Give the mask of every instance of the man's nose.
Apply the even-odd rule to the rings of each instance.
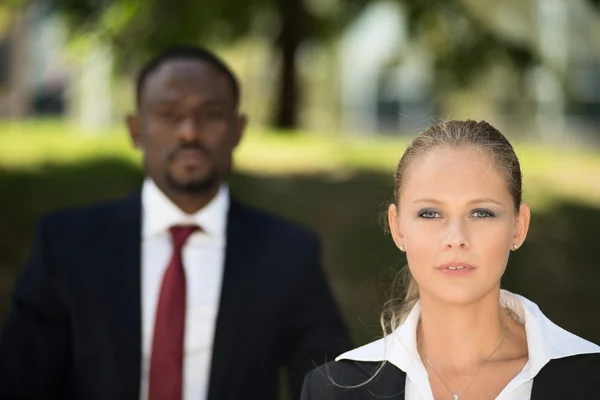
[[[193,117],[189,116],[181,121],[178,131],[178,136],[180,140],[187,142],[197,140],[200,132],[200,128],[198,122]]]

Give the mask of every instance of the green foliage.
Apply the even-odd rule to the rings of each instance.
[[[387,174],[391,179],[395,167],[408,142],[407,137],[396,138],[375,136],[356,138],[341,137],[326,133],[305,131],[298,135],[283,135],[277,130],[249,129],[235,154],[236,168],[241,171],[262,176],[272,176],[328,174],[337,179],[344,179],[362,171],[370,171]],[[116,159],[133,166],[140,165],[141,154],[132,147],[124,127],[117,126],[95,134],[82,134],[77,126],[58,121],[30,121],[26,122],[0,122],[0,168],[11,170],[42,171],[48,165],[77,165],[95,160]],[[600,188],[597,184],[597,178],[600,174],[600,151],[592,149],[567,149],[520,143],[515,146],[524,172],[524,184],[525,200],[545,209],[560,199],[582,202],[592,205],[600,203]]]
[[[0,4],[0,8],[6,8],[10,9],[11,8],[15,8],[23,5],[29,0],[3,0],[2,4]]]
[[[75,34],[92,31],[110,40],[115,47],[125,59],[144,59],[168,46],[175,44],[230,42],[252,33],[272,38],[274,43],[278,40],[284,9],[287,3],[276,0],[248,0],[208,1],[182,0],[175,3],[165,0],[56,0],[55,5],[67,18]],[[303,8],[295,18],[301,20],[303,31],[303,39],[331,36],[341,26],[342,22],[351,20],[353,15],[359,12],[368,0],[352,0],[344,7],[336,7],[324,15]]]
[[[29,0],[2,0],[0,3],[0,37],[1,39],[10,23],[12,12],[13,14],[14,10],[23,5]]]
[[[308,41],[320,43],[338,36],[373,0],[241,0],[211,1],[181,0],[176,3],[166,0],[55,0],[56,7],[66,15],[76,37],[84,32],[93,32],[109,41],[114,49],[120,66],[133,69],[151,55],[175,44],[201,43],[205,44],[228,43],[247,36],[258,36],[271,43],[280,60],[279,87],[273,118],[278,127],[296,127],[302,96],[302,84],[298,78],[296,63],[298,49]],[[482,20],[464,0],[392,0],[401,5],[407,20],[409,31],[415,42],[426,47],[434,65],[433,87],[431,95],[434,99],[450,90],[466,87],[495,65],[510,65],[519,80],[524,79],[524,71],[541,61],[533,44],[512,39]],[[393,67],[402,61],[404,54],[400,51],[388,61],[388,68]],[[589,0],[595,5],[599,0]]]
[[[285,16],[289,1],[271,0],[244,0],[210,1],[180,0],[177,5],[167,0],[57,0],[56,6],[67,15],[75,33],[92,30],[109,39],[126,59],[142,59],[175,43],[195,43],[230,42],[251,33],[271,38],[274,44],[279,42],[283,24],[291,22]],[[538,60],[532,49],[525,44],[512,42],[479,20],[461,0],[397,0],[407,13],[410,32],[416,37],[420,37],[432,52],[437,68],[449,74],[449,79],[456,84],[464,85],[498,59],[503,58],[519,69],[525,68]],[[318,7],[316,1],[308,2],[306,6],[298,8],[293,16],[294,23],[299,25],[297,34],[303,40],[333,38],[373,0],[352,0],[341,2],[332,1],[330,7]]]
[[[409,31],[413,38],[421,39],[419,43],[424,44],[432,55],[437,76],[435,80],[439,85],[446,86],[464,87],[487,71],[489,67],[500,62],[507,63],[520,72],[540,61],[535,49],[528,44],[515,41],[496,31],[482,20],[461,0],[397,0],[403,5],[406,12]]]

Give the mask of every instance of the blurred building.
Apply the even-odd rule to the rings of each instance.
[[[40,0],[31,2],[28,6],[12,13],[7,29],[0,33],[0,117],[22,118],[31,117],[69,117],[91,127],[105,125],[111,123],[111,110],[112,54],[104,46],[96,44],[81,46],[77,51],[69,48],[70,39],[65,24],[49,3]]]
[[[341,121],[344,132],[396,132],[400,130],[418,130],[431,123],[434,118],[485,118],[516,134],[549,141],[599,141],[600,101],[600,13],[584,0],[542,0],[483,2],[466,1],[482,19],[498,33],[512,37],[529,44],[542,61],[540,66],[531,68],[518,80],[512,70],[500,64],[490,70],[485,77],[460,93],[440,94],[439,82],[435,80],[432,57],[428,49],[409,37],[405,12],[399,2],[387,1],[372,4],[348,29],[341,42]]]
[[[431,64],[427,53],[422,51],[419,47],[411,45],[401,7],[391,1],[372,4],[347,31],[341,41],[341,86],[342,126],[344,131],[379,132],[394,132],[417,129],[431,123],[431,117],[435,112],[432,101],[433,91]],[[401,64],[393,61],[400,52],[404,55]]]
[[[0,114],[19,117],[52,115],[61,116],[66,112],[66,91],[68,83],[67,71],[61,63],[60,55],[65,42],[65,37],[58,20],[50,15],[49,10],[39,3],[27,9],[15,12],[11,17],[10,25],[1,40],[0,61],[4,82],[0,104]]]

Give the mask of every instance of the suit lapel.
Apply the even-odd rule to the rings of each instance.
[[[141,362],[141,286],[140,278],[141,218],[141,197],[139,191],[117,205],[116,223],[108,223],[107,242],[112,244],[107,250],[112,253],[100,258],[107,259],[108,264],[103,267],[110,272],[106,283],[112,292],[110,297],[112,301],[113,313],[112,323],[114,324],[111,330],[115,334],[114,341],[115,348],[114,353],[118,361],[114,363],[114,375],[120,382],[122,388],[123,398],[139,398],[139,393]]]
[[[531,400],[564,399],[591,399],[592,391],[592,384],[597,383],[597,376],[600,365],[600,355],[596,354],[582,354],[553,360],[546,364],[534,379],[532,389]],[[596,393],[593,393],[595,398]]]
[[[356,400],[371,400],[377,398],[391,400],[401,400],[405,399],[405,391],[406,373],[396,367],[391,362],[386,362],[382,368],[369,384],[359,388],[355,392],[354,396]],[[381,363],[368,363],[358,362],[355,364],[365,371],[368,378],[375,375]]]
[[[226,398],[224,394],[230,381],[227,376],[234,354],[237,349],[241,323],[245,315],[248,304],[254,266],[257,259],[254,255],[257,248],[256,232],[253,232],[250,213],[232,199],[228,216],[227,229],[227,239],[224,270],[220,304],[215,331],[209,387],[209,400],[215,400]]]

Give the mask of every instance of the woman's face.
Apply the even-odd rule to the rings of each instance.
[[[516,243],[519,247],[526,237],[530,215],[529,207],[524,203],[517,214],[504,176],[497,170],[491,157],[485,153],[472,147],[443,147],[435,149],[412,161],[408,167],[400,193],[398,207],[391,205],[388,215],[393,238],[397,246],[405,249],[411,273],[419,285],[421,298],[429,297],[450,304],[467,304],[477,301],[499,287],[500,280],[506,268],[509,253]]]

